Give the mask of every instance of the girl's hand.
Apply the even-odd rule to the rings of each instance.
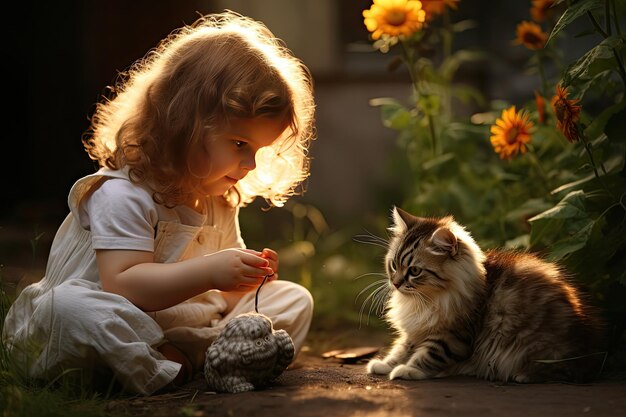
[[[251,250],[237,249],[227,249],[211,254],[204,256],[211,262],[211,268],[209,274],[213,288],[225,291],[250,291],[258,287],[266,275],[273,274],[274,270],[270,266],[271,262],[263,257],[261,252]]]
[[[268,277],[268,281],[270,281],[278,279],[278,271],[279,261],[277,252],[273,250],[268,248],[264,248],[262,252],[261,256],[269,261],[269,266],[273,271],[275,275]]]
[[[262,252],[258,252],[254,250],[248,249],[243,249],[251,253],[256,254],[269,261],[269,267],[272,269],[273,273],[270,277],[268,277],[267,281],[272,281],[278,279],[278,269],[279,263],[278,256],[277,252],[273,250],[268,248],[264,248]]]

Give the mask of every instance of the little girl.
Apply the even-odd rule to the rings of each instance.
[[[239,230],[238,209],[259,195],[275,206],[282,205],[308,175],[307,149],[314,133],[314,106],[310,73],[263,24],[231,12],[205,16],[170,35],[129,70],[123,82],[115,86],[113,97],[98,104],[84,143],[89,156],[100,164],[100,171],[76,181],[68,196],[70,212],[54,238],[44,279],[24,289],[6,316],[3,339],[34,377],[52,377],[69,368],[110,370],[127,391],[148,395],[168,385],[182,383],[203,366],[205,351],[231,318],[254,309],[255,291],[266,276],[270,277],[259,293],[260,311],[271,318],[275,328],[288,331],[298,351],[302,346],[312,318],[313,299],[306,289],[290,281],[278,281],[278,253],[268,248],[259,251],[246,249]]]

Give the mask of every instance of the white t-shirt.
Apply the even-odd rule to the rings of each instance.
[[[79,220],[81,227],[91,231],[93,249],[106,249],[154,251],[155,229],[159,220],[174,215],[181,224],[193,226],[201,226],[205,223],[207,215],[198,212],[189,207],[181,206],[170,208],[157,204],[147,190],[124,179],[110,178],[105,181],[81,202],[79,212]]]

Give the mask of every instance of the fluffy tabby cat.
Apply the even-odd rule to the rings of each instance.
[[[537,382],[549,380],[587,381],[598,373],[602,358],[598,353],[602,335],[600,320],[557,266],[528,253],[505,251],[483,252],[465,229],[451,218],[418,218],[394,207],[391,234],[385,261],[391,294],[386,305],[386,318],[398,334],[389,353],[383,359],[372,359],[367,366],[368,373],[388,375],[390,379],[423,379],[456,375],[471,375],[496,381]]]

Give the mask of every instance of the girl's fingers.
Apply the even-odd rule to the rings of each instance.
[[[275,261],[278,260],[278,254],[273,250],[268,248],[264,248],[262,252],[262,256],[265,258]]]
[[[262,256],[262,252],[257,251],[252,249],[244,248],[239,250],[258,256]]]
[[[251,291],[258,287],[259,286],[253,285],[244,284],[240,284],[237,286],[237,290],[247,292]]]
[[[255,267],[266,267],[269,265],[269,261],[255,254],[259,252],[253,252],[245,251],[242,255],[242,261],[247,265]]]
[[[265,276],[273,274],[274,272],[271,268],[267,267],[261,268],[250,267],[246,266],[242,270],[244,276],[254,278],[258,278],[263,279]]]

